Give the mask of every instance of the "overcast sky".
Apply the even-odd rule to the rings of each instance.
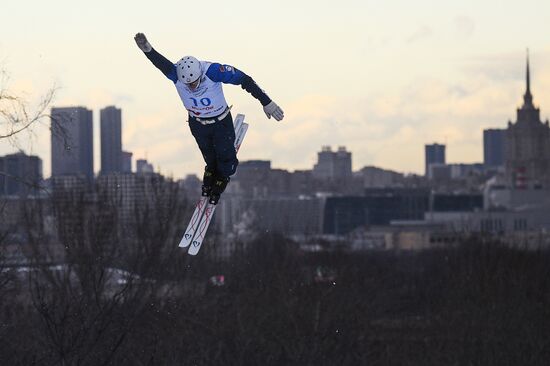
[[[26,97],[32,105],[52,84],[59,87],[53,106],[85,106],[94,110],[95,132],[95,169],[99,171],[99,109],[112,104],[121,108],[123,117],[123,149],[134,153],[134,159],[146,157],[158,169],[177,178],[203,171],[202,158],[188,129],[185,112],[173,85],[144,56],[132,40],[135,32],[144,32],[154,47],[173,62],[188,54],[204,60],[230,64],[249,74],[285,112],[284,122],[266,119],[259,102],[239,87],[226,85],[224,94],[236,113],[244,113],[251,126],[240,153],[240,160],[261,159],[271,160],[273,168],[310,169],[316,161],[316,154],[323,145],[346,146],[353,154],[353,170],[369,165],[405,172],[423,172],[423,144],[435,142],[446,143],[448,162],[482,162],[482,130],[486,128],[504,128],[508,120],[513,120],[525,89],[525,53],[530,48],[533,99],[545,121],[550,112],[550,1],[472,0],[451,1],[433,0],[339,1],[281,0],[269,2],[250,0],[196,2],[160,1],[141,6],[134,1],[46,1],[3,0],[0,19],[0,66],[10,76],[2,85]],[[50,139],[47,125],[37,129],[33,139],[22,144],[26,152],[39,155],[44,161],[44,174],[50,175]],[[14,151],[3,141],[0,154]]]

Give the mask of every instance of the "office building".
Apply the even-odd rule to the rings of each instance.
[[[52,176],[62,176],[71,175],[84,177],[89,181],[93,181],[93,112],[83,107],[68,107],[60,108],[54,107],[51,111],[51,168]]]
[[[452,170],[451,165],[448,164],[432,163],[428,165],[428,171],[427,178],[433,181],[439,182],[441,183],[450,181],[452,176]]]
[[[403,181],[404,177],[403,173],[398,173],[393,171],[387,170],[372,166],[368,166],[361,169],[357,174],[362,183],[362,187],[367,188],[377,188],[388,187],[399,183]]]
[[[165,198],[170,196],[171,192],[177,192],[174,182],[165,178],[159,174],[103,174],[97,178],[97,184],[101,191],[105,193],[110,198],[117,202],[117,212],[118,218],[122,224],[135,223],[140,217],[138,213],[142,210],[147,211],[152,209],[155,205],[170,202]]]
[[[148,162],[146,159],[140,159],[136,160],[136,172],[139,173],[152,173],[154,172],[153,165],[149,163]]]
[[[0,196],[16,196],[25,197],[29,195],[37,195],[40,191],[40,184],[42,180],[42,160],[37,156],[30,156],[23,153],[18,153],[0,157]]]
[[[445,145],[434,143],[432,144],[425,145],[425,176],[429,176],[430,168],[430,164],[446,164],[445,151]]]
[[[348,152],[345,147],[341,146],[336,152],[332,151],[330,146],[323,146],[321,152],[318,153],[318,160],[312,171],[313,177],[318,179],[337,180],[350,180],[352,177],[352,167],[351,152]]]
[[[122,142],[121,109],[111,106],[105,108],[100,110],[100,123],[101,169],[101,173],[104,174],[122,172],[123,165]]]
[[[133,154],[131,152],[123,151],[122,152],[122,172],[125,173],[131,173],[132,171],[132,158]]]
[[[248,161],[242,161],[240,162],[232,183],[229,185],[235,185],[231,188],[238,188],[237,192],[245,194],[249,197],[253,197],[257,198],[262,197],[267,197],[269,194],[269,189],[271,166],[271,162],[264,160],[252,160]]]
[[[504,166],[505,153],[505,149],[506,129],[487,129],[483,131],[483,141],[484,167],[487,169],[496,169],[500,168]]]

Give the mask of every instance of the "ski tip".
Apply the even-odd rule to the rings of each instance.
[[[182,248],[185,248],[189,246],[191,242],[192,236],[192,234],[190,233],[185,233],[184,236],[180,242],[178,246]]]
[[[194,240],[191,244],[191,245],[188,251],[188,254],[195,256],[199,251],[202,245],[202,241],[196,241]]]
[[[193,250],[193,247],[192,247],[188,250],[188,254],[192,256],[193,256],[197,255],[199,251],[197,250]]]

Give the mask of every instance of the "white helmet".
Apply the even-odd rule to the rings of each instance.
[[[201,64],[199,60],[192,56],[184,56],[176,65],[177,76],[179,80],[186,84],[192,83],[202,76],[202,69]]]

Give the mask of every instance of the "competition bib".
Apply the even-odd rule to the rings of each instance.
[[[191,116],[202,118],[208,118],[217,116],[224,112],[227,107],[227,103],[224,96],[221,82],[214,82],[208,78],[205,74],[211,63],[209,62],[201,61],[202,70],[203,70],[201,83],[197,89],[193,90],[179,80],[175,84],[176,88],[185,108],[188,110]]]

